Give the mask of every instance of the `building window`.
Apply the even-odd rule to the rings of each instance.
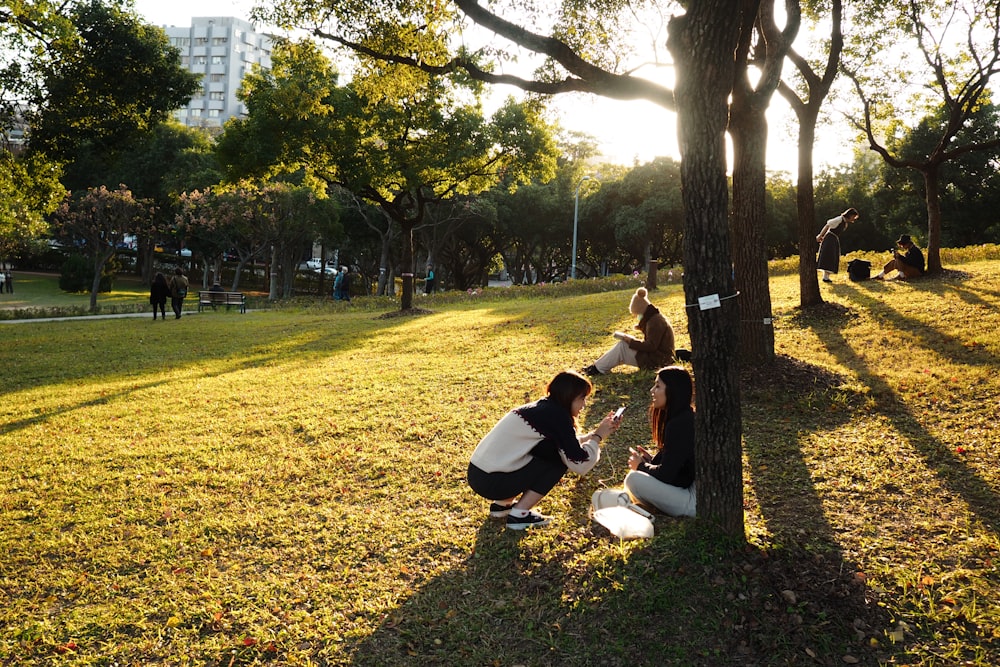
[[[223,82],[225,78],[223,74],[216,73],[212,73],[210,76],[210,82],[214,83],[218,83]]]
[[[184,37],[180,37],[178,38],[174,38],[173,41],[174,45],[178,47],[188,47],[190,44],[190,38]]]
[[[200,117],[202,112],[202,109],[196,108],[190,110],[190,116],[193,117]]]
[[[228,41],[226,37],[212,37],[212,45],[217,46],[225,45]]]
[[[226,64],[225,63],[225,57],[223,56],[212,56],[211,64],[216,65]]]
[[[207,60],[206,56],[195,56],[194,59],[194,64],[197,65],[203,65],[207,64]]]
[[[208,44],[208,38],[206,37],[197,37],[194,42],[196,46],[204,46]]]
[[[212,118],[216,118],[220,116],[221,112],[221,110],[217,109],[210,109],[208,112],[208,116]]]
[[[215,101],[222,101],[226,98],[224,92],[218,91],[212,91],[209,95],[209,99]]]

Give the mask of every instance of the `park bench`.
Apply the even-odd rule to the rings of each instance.
[[[228,311],[230,307],[237,306],[242,314],[246,312],[245,299],[245,295],[240,292],[210,291],[199,291],[198,312],[202,312],[203,308],[209,307],[215,310],[218,306],[224,305]]]

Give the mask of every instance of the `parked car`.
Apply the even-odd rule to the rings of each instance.
[[[325,274],[330,275],[335,274],[337,271],[335,267],[331,266],[329,262],[326,267],[323,267],[320,259],[314,258],[306,261],[306,265],[308,269],[317,272],[319,272],[322,267]]]

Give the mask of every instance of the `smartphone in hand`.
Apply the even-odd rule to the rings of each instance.
[[[621,406],[614,412],[613,417],[614,421],[618,421],[621,419],[626,408],[626,406]]]

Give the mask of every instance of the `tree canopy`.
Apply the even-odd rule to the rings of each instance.
[[[162,30],[144,23],[133,14],[97,0],[70,6],[69,17],[75,31],[56,36],[48,46],[46,57],[36,62],[42,84],[35,89],[27,115],[31,126],[30,150],[67,163],[64,183],[72,189],[96,185],[94,178],[110,172],[141,136],[166,119],[170,111],[186,103],[199,86],[199,77],[180,67],[179,52],[171,46]]]
[[[381,208],[386,218],[402,228],[403,310],[411,307],[413,286],[413,229],[424,222],[427,204],[486,190],[501,181],[511,186],[554,173],[555,143],[535,104],[507,101],[487,121],[476,98],[476,86],[426,76],[392,64],[366,62],[347,86],[336,87],[336,73],[313,43],[278,44],[273,55],[273,67],[267,71],[259,70],[248,77],[242,93],[250,111],[246,118],[230,121],[219,144],[224,163],[232,176],[254,175],[263,178],[300,169]]]

